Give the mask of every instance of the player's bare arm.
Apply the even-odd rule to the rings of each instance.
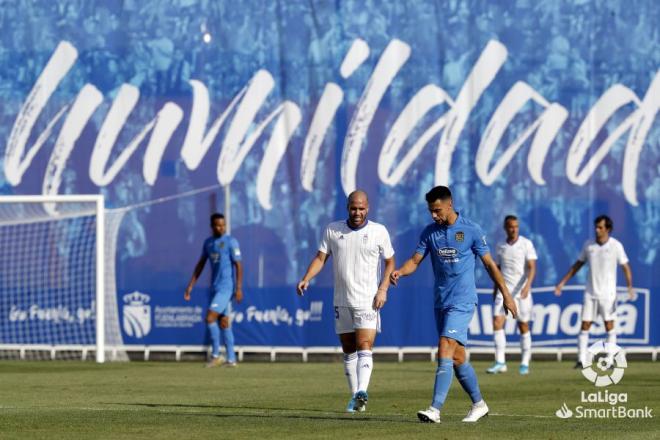
[[[204,268],[207,258],[204,254],[198,261],[195,267],[190,281],[184,293],[184,300],[189,301],[191,296],[192,289],[199,278]]]
[[[390,283],[390,277],[395,268],[395,261],[394,257],[385,259],[385,270],[376,295],[374,299],[373,306],[376,311],[382,308],[387,300],[387,293]]]
[[[556,285],[554,293],[556,296],[560,296],[563,288],[566,283],[583,267],[585,263],[583,261],[577,260],[569,270],[567,274],[562,278],[560,282]]]
[[[498,291],[497,285],[494,284],[493,287],[492,298],[493,296],[493,301],[495,301]],[[499,265],[498,264],[498,269],[501,273],[501,269]]]
[[[506,285],[503,277],[497,265],[489,253],[488,253],[480,257],[482,262],[489,275],[503,296],[503,305],[505,309],[505,313],[510,312],[513,318],[517,318],[517,308],[513,299]]]
[[[399,269],[392,272],[390,276],[390,282],[396,286],[399,278],[405,276],[407,276],[415,272],[420,264],[424,258],[424,256],[416,252],[415,252],[412,257],[405,262]]]
[[[297,285],[297,291],[298,295],[302,296],[307,289],[311,280],[319,273],[325,264],[327,260],[329,255],[323,252],[318,251],[316,256],[312,260],[309,265],[305,274],[302,279]]]
[[[526,260],[527,272],[527,280],[525,284],[521,290],[521,294],[520,295],[522,299],[527,298],[531,290],[531,287],[536,274],[536,260]]]
[[[243,270],[242,263],[239,261],[234,261],[233,264],[235,269],[236,277],[234,297],[237,303],[241,302],[243,298],[242,286]]]
[[[632,272],[629,264],[627,263],[626,263],[622,265],[622,270],[623,270],[626,281],[628,293],[628,296],[630,300],[634,300],[635,298],[635,294],[633,289],[632,276]]]

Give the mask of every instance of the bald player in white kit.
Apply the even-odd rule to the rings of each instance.
[[[346,412],[365,411],[368,398],[367,390],[373,368],[372,349],[376,334],[380,329],[380,318],[379,311],[386,303],[390,274],[395,269],[394,253],[389,234],[384,226],[367,219],[369,207],[367,195],[362,191],[354,191],[349,195],[347,205],[348,219],[333,222],[326,227],[317,252],[301,281],[297,284],[297,293],[302,296],[313,278],[321,271],[329,256],[333,256],[335,331],[339,336],[344,356],[344,368],[351,394]],[[381,258],[385,259],[385,270],[381,277]]]
[[[560,296],[562,288],[580,269],[586,263],[589,267],[581,317],[582,321],[581,332],[578,338],[578,359],[575,368],[583,368],[586,362],[586,358],[590,328],[593,321],[600,315],[604,321],[607,332],[607,343],[616,344],[616,332],[614,325],[616,314],[617,265],[621,265],[626,279],[629,299],[633,299],[632,275],[627,256],[622,244],[617,240],[609,235],[614,227],[612,221],[607,215],[601,215],[594,220],[596,238],[587,241],[584,245],[580,255],[569,271],[555,287],[555,295]],[[611,352],[607,359],[611,362]]]

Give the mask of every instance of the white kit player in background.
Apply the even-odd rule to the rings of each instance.
[[[563,287],[582,267],[586,263],[589,267],[581,317],[582,321],[581,332],[578,338],[578,361],[575,368],[582,368],[586,363],[589,335],[589,330],[593,321],[600,315],[604,321],[607,332],[607,343],[616,344],[616,332],[614,325],[616,312],[617,265],[621,265],[626,279],[629,299],[634,299],[634,293],[632,285],[632,275],[627,256],[622,244],[617,240],[609,235],[614,227],[612,221],[607,215],[601,215],[595,219],[595,240],[589,240],[585,243],[577,260],[555,288],[555,295],[559,296]],[[608,353],[608,361],[611,365],[613,353]]]
[[[329,256],[333,257],[335,329],[339,337],[344,355],[344,368],[351,394],[346,411],[365,411],[368,398],[367,390],[373,368],[372,349],[376,334],[380,329],[380,310],[386,303],[390,274],[395,268],[394,253],[389,234],[383,225],[367,220],[369,205],[367,195],[362,191],[353,191],[347,199],[348,219],[334,222],[326,227],[317,253],[297,287],[297,293],[302,296],[313,278],[321,271]],[[381,256],[385,261],[385,272],[381,275]]]
[[[499,243],[496,248],[496,262],[501,271],[508,289],[513,297],[518,310],[517,322],[520,331],[521,363],[519,369],[521,375],[529,375],[529,364],[531,357],[531,334],[529,328],[529,322],[532,318],[532,308],[533,304],[531,288],[536,272],[537,253],[532,242],[519,234],[519,221],[515,215],[507,215],[504,220],[504,227],[507,237],[506,241]],[[493,318],[495,353],[495,363],[486,372],[492,374],[503,373],[507,371],[505,359],[506,337],[504,327],[506,316],[504,308],[502,295],[495,285],[493,293],[494,302],[493,313]]]

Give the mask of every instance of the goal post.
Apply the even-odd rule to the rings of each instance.
[[[0,349],[21,351],[50,352],[53,359],[56,351],[94,351],[96,362],[103,363],[105,359],[105,239],[105,211],[103,195],[59,195],[55,196],[35,195],[0,195],[0,313]]]

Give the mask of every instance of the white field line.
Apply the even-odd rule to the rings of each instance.
[[[37,410],[60,411],[96,411],[135,412],[150,411],[168,414],[186,413],[187,414],[202,414],[213,415],[214,411],[228,409],[225,407],[220,406],[216,409],[210,406],[208,411],[193,410],[188,408],[182,407],[176,410],[155,408],[158,404],[154,404],[154,407],[146,407],[144,404],[134,408],[116,407],[72,407],[50,406],[10,406],[0,405],[0,410],[32,411]],[[557,418],[556,416],[546,415],[524,414],[511,414],[489,413],[489,417],[533,418]],[[287,411],[287,408],[269,409],[265,410],[249,409],[244,410],[245,415],[249,415]],[[415,412],[408,414],[366,414],[376,417],[385,417],[392,416],[405,417],[410,416],[411,419],[415,419]],[[326,416],[344,414],[339,411],[330,412],[310,411],[312,415],[317,414]],[[463,417],[464,413],[442,413],[442,416]],[[235,410],[241,408],[231,408]]]

